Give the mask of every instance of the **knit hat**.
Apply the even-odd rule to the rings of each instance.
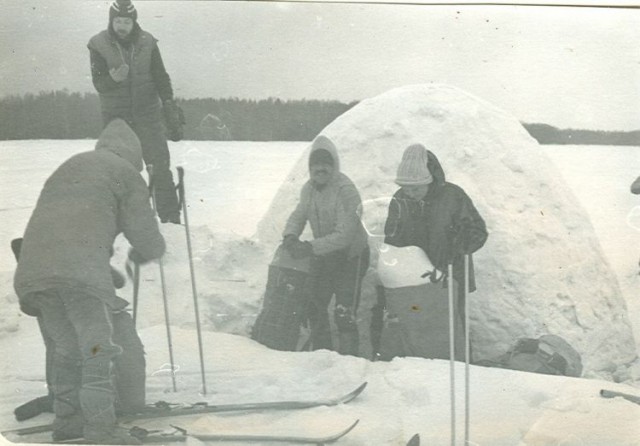
[[[109,18],[110,22],[116,17],[125,17],[132,18],[135,22],[137,19],[137,11],[135,7],[130,0],[115,0],[111,5],[109,12]]]
[[[413,144],[405,149],[402,159],[398,168],[395,183],[401,186],[411,186],[426,185],[432,183],[433,177],[428,167],[428,151],[422,144]]]
[[[335,165],[334,159],[331,153],[327,149],[319,148],[312,151],[309,157],[309,167],[318,164],[327,164],[333,166]]]

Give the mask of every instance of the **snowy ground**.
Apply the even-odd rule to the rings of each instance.
[[[449,373],[447,361],[410,358],[375,364],[362,358],[342,357],[333,352],[291,353],[271,351],[234,332],[245,335],[257,310],[264,283],[267,262],[274,248],[263,246],[251,236],[275,193],[307,143],[182,142],[172,145],[174,165],[183,165],[187,173],[188,203],[203,321],[208,394],[202,396],[200,375],[182,227],[162,225],[169,247],[166,261],[172,320],[178,392],[173,394],[167,368],[168,357],[157,274],[153,265],[145,268],[141,289],[140,328],[147,352],[148,400],[235,402],[339,395],[368,380],[369,386],[358,399],[342,407],[312,409],[296,412],[221,415],[172,420],[194,432],[267,432],[283,430],[290,434],[310,434],[342,429],[358,418],[361,424],[338,444],[351,445],[403,445],[417,431],[426,445],[449,444]],[[638,367],[610,373],[607,377],[628,383],[624,385],[602,380],[555,377],[478,367],[471,367],[471,439],[478,445],[640,445],[640,407],[624,400],[601,399],[597,393],[604,387],[640,395],[640,389],[631,385],[640,379]],[[73,153],[93,149],[93,140],[80,141],[5,141],[0,143],[0,247],[0,310],[0,353],[5,360],[0,366],[0,430],[19,426],[11,414],[15,406],[44,393],[44,350],[34,319],[19,314],[10,279],[15,266],[8,242],[22,233],[44,180],[57,165]],[[640,198],[629,194],[629,185],[637,176],[638,147],[544,146],[542,150],[552,159],[589,214],[608,260],[616,273],[627,302],[636,334],[640,333],[638,258],[640,254]],[[463,422],[462,366],[458,365],[458,422]],[[29,423],[49,422],[51,415],[43,415]],[[118,253],[121,258],[127,247],[120,240]],[[128,299],[132,292],[126,287],[120,295]],[[144,427],[159,426],[149,422]]]

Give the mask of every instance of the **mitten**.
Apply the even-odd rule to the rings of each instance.
[[[112,68],[108,71],[111,77],[114,81],[119,83],[127,79],[129,71],[129,67],[127,64],[123,64],[119,66],[121,67],[116,68]]]
[[[182,140],[184,133],[183,127],[186,122],[184,116],[183,110],[172,100],[168,100],[164,102],[163,109],[165,123],[167,130],[167,135],[170,140],[176,142]]]

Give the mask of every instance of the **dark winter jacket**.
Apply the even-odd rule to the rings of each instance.
[[[59,288],[76,288],[100,299],[113,308],[118,306],[109,262],[115,237],[122,232],[133,247],[147,260],[156,259],[164,254],[165,244],[149,202],[148,188],[140,172],[143,166],[140,143],[135,134],[123,120],[113,120],[102,133],[94,151],[77,154],[66,161],[47,179],[27,226],[14,279],[14,288],[21,301],[29,299],[35,292]]]
[[[428,151],[428,167],[434,179],[425,198],[420,201],[412,200],[400,189],[394,195],[389,206],[388,216],[385,225],[385,243],[398,247],[417,246],[423,249],[434,266],[441,271],[446,271],[448,263],[453,260],[453,277],[461,284],[464,277],[463,262],[463,253],[474,253],[483,246],[488,236],[485,223],[474,206],[471,200],[461,188],[454,184],[446,182],[444,172],[438,160],[432,153]],[[470,291],[475,291],[475,283],[472,259],[470,255],[469,283]]]
[[[367,245],[367,236],[358,216],[358,210],[361,205],[361,197],[355,185],[347,176],[340,172],[339,159],[335,145],[327,138],[321,135],[316,138],[312,144],[311,153],[320,148],[324,149],[330,152],[334,160],[334,176],[324,187],[318,188],[310,179],[302,188],[299,203],[287,222],[283,235],[291,235],[300,236],[307,222],[309,222],[314,239],[311,243],[315,255],[325,255],[343,250],[347,253],[349,258],[354,257],[361,254]]]
[[[101,32],[90,39],[88,46],[90,52],[92,77],[93,83],[100,96],[103,117],[105,124],[116,116],[127,121],[157,122],[162,119],[162,102],[173,98],[173,93],[170,79],[166,71],[157,45],[157,41],[151,34],[140,29],[136,23],[130,44],[122,44],[110,29]],[[121,82],[114,82],[109,73],[110,69],[119,67],[123,64],[129,65],[129,77]]]

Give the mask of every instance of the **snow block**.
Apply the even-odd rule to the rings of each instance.
[[[553,164],[516,118],[488,103],[454,87],[436,84],[401,87],[363,101],[339,117],[321,132],[337,145],[342,171],[355,182],[362,196],[366,213],[363,217],[373,250],[372,267],[376,265],[376,249],[381,244],[387,202],[397,188],[393,181],[404,149],[412,143],[422,143],[439,158],[449,181],[462,187],[472,199],[489,227],[489,241],[474,257],[478,290],[470,296],[474,359],[491,358],[503,353],[519,338],[555,334],[564,338],[582,355],[585,371],[610,370],[635,358],[635,344],[626,308],[618,283],[605,258],[588,216]],[[301,187],[307,179],[308,149],[288,175],[258,227],[259,241],[278,244],[287,217],[296,205]],[[376,298],[364,295],[361,316],[368,302]]]

